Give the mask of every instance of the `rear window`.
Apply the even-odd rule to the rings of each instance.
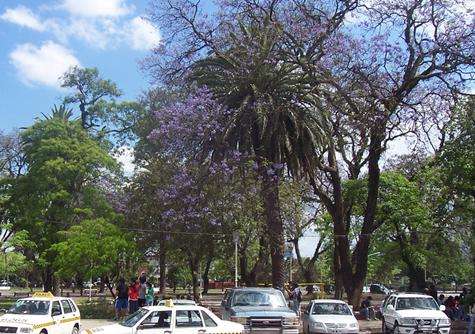
[[[70,304],[67,300],[61,300],[61,304],[63,308],[64,312],[64,313],[68,314],[66,313],[72,313],[73,311]]]

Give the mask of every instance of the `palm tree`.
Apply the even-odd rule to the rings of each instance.
[[[42,113],[43,117],[47,120],[54,119],[60,119],[66,122],[71,120],[73,116],[73,110],[71,109],[65,108],[67,107],[63,104],[62,103],[59,107],[55,104],[51,110],[51,115],[47,115]]]
[[[284,249],[284,232],[279,200],[279,178],[283,176],[285,166],[287,172],[293,176],[302,176],[313,170],[315,146],[319,139],[319,125],[306,107],[305,98],[301,93],[305,88],[305,83],[295,66],[281,60],[279,48],[284,33],[267,16],[258,21],[254,20],[245,23],[241,21],[228,29],[225,51],[214,51],[212,55],[195,63],[192,71],[191,80],[199,85],[207,86],[218,99],[234,111],[227,123],[224,135],[221,139],[227,149],[237,149],[251,154],[257,164],[265,210],[267,230],[271,252],[273,286],[282,290],[285,278],[283,257]],[[222,152],[214,151],[215,156],[219,156]]]

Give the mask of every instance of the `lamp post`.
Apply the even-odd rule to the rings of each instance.
[[[233,240],[235,244],[235,283],[235,287],[238,287],[238,249],[239,237],[239,233],[240,232],[236,231],[234,232],[233,233]]]

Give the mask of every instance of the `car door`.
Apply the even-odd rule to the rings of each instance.
[[[204,325],[200,310],[196,309],[178,309],[175,313],[175,329],[173,334],[203,334],[207,333],[206,327]]]
[[[60,303],[62,307],[64,315],[63,319],[61,321],[64,326],[64,330],[66,334],[72,334],[74,330],[76,322],[77,323],[78,323],[77,318],[73,309],[71,305],[68,300],[65,299],[60,301]]]
[[[313,306],[313,302],[310,302],[305,310],[302,314],[302,323],[304,330],[308,328],[309,323],[309,319],[311,312],[311,310]]]
[[[65,322],[63,321],[65,318],[61,305],[59,301],[56,300],[52,302],[51,314],[54,324],[50,327],[53,329],[48,331],[51,333],[58,334],[72,334],[67,332],[67,326]]]
[[[172,311],[153,311],[144,319],[141,322],[137,327],[136,332],[138,334],[172,334]]]

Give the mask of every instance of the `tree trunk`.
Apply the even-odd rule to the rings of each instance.
[[[53,293],[54,288],[53,275],[53,271],[51,267],[52,266],[47,265],[43,273],[43,284],[44,292],[51,292]]]
[[[245,252],[240,252],[239,263],[239,269],[241,280],[247,286],[251,285],[250,284],[250,280],[247,268],[247,256]]]
[[[278,187],[279,183],[279,178],[275,175],[268,175],[266,168],[261,168],[261,175],[263,178],[262,197],[263,196],[267,227],[271,260],[272,268],[272,283],[273,287],[280,290],[284,290],[285,277],[284,254],[284,249],[285,245],[283,224],[280,213],[279,191]]]
[[[164,296],[166,289],[166,247],[165,242],[166,242],[164,234],[162,232],[161,238],[159,254],[159,268],[160,272],[159,285],[159,293]]]
[[[113,288],[112,284],[111,284],[109,276],[105,275],[107,276],[104,276],[104,280],[103,281],[105,285],[106,285],[110,292],[113,299],[115,299],[116,298]]]
[[[209,255],[206,260],[205,268],[204,270],[202,280],[203,278],[203,294],[207,294],[209,289],[209,273],[213,259],[213,255]]]
[[[257,260],[253,267],[253,268],[249,274],[249,279],[248,286],[257,286],[257,274],[263,272],[263,268],[264,264],[268,261],[269,256],[268,251],[267,241],[267,237],[264,233],[260,236],[259,241],[259,251]]]
[[[192,279],[192,283],[193,299],[197,302],[201,301],[200,300],[200,296],[199,277],[199,261],[195,256],[191,255],[189,257],[189,263]]]

